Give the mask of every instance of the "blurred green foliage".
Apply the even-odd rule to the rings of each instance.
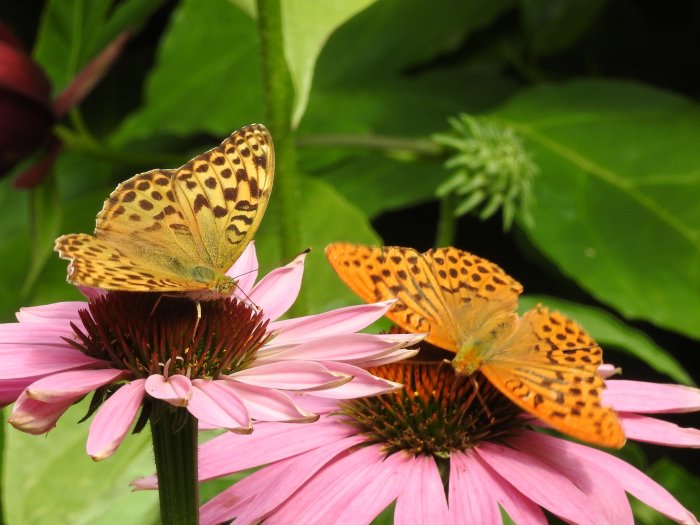
[[[326,265],[322,248],[331,241],[402,244],[424,249],[432,245],[439,221],[451,221],[454,245],[494,259],[539,296],[525,297],[524,306],[542,302],[576,317],[608,350],[607,361],[624,363],[625,374],[691,384],[699,378],[689,366],[700,341],[700,129],[698,67],[677,58],[699,42],[700,6],[684,1],[674,8],[629,0],[437,0],[431,3],[415,0],[282,0],[286,58],[294,87],[293,120],[299,189],[297,225],[302,248],[311,247],[304,287],[310,312],[358,302]],[[265,120],[260,44],[253,1],[237,0],[47,0],[37,12],[0,7],[0,14],[26,42],[58,92],[114,37],[126,29],[133,34],[124,53],[100,85],[55,131],[65,144],[49,178],[29,192],[12,188],[10,176],[0,182],[0,319],[8,322],[19,307],[81,297],[65,280],[66,263],[51,252],[52,239],[61,233],[93,231],[95,214],[116,183],[148,168],[177,166],[245,124]],[[156,518],[153,494],[128,495],[126,481],[150,470],[145,437],[128,439],[112,460],[93,466],[82,449],[87,429],[67,419],[46,440],[11,432],[6,441],[3,487],[7,523],[88,523],[148,522]],[[451,176],[444,164],[450,153],[429,138],[437,133],[449,133],[448,119],[464,113],[492,118],[513,130],[540,171],[533,181],[532,223],[515,214],[512,232],[503,233],[499,213],[483,224],[476,216],[439,218],[437,188]],[[263,268],[269,268],[296,254],[283,253],[277,238],[280,220],[274,194],[256,241]],[[697,487],[697,474],[680,469],[679,455],[656,462],[650,472],[673,491]],[[639,523],[656,524],[660,517],[642,506],[636,510]],[[390,524],[390,511],[377,521]]]

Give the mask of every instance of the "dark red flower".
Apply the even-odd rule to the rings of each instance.
[[[34,164],[30,166],[14,180],[14,186],[20,188],[30,188],[40,183],[51,169],[62,146],[60,140],[53,135],[52,130],[54,123],[83,100],[103,77],[120,54],[131,33],[126,30],[119,35],[85,66],[55,99],[51,101],[51,84],[41,68],[25,51],[18,40],[6,26],[0,22],[0,178],[8,173],[19,161],[43,147],[43,151]]]
[[[4,25],[0,22],[0,177],[10,170],[20,159],[33,152],[47,142],[55,119],[50,97],[51,87],[48,79],[41,69],[24,50],[19,42]]]

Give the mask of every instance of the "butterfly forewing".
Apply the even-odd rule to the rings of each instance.
[[[96,219],[95,235],[100,239],[131,250],[143,252],[146,259],[157,254],[167,254],[183,264],[207,260],[207,253],[198,228],[193,229],[183,213],[174,193],[173,177],[177,174],[177,170],[152,170],[137,175],[118,185],[106,201]]]
[[[419,253],[412,249],[393,247],[373,247],[343,243],[335,243],[326,247],[326,255],[333,268],[345,283],[366,301],[371,302],[398,298],[400,300],[388,311],[387,316],[407,331],[419,333],[429,332],[429,337],[447,346],[454,344],[449,333],[442,327],[451,325],[451,320],[440,317],[447,312],[442,296]]]

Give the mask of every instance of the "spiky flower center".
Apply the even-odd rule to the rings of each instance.
[[[209,378],[231,373],[246,367],[254,360],[257,350],[265,343],[267,322],[261,313],[248,304],[235,298],[196,302],[186,298],[177,298],[148,293],[111,292],[90,302],[87,308],[79,312],[83,327],[73,326],[76,338],[65,340],[86,354],[110,362],[112,366],[130,371],[134,378],[146,377],[152,374],[183,374],[193,378]]]
[[[344,405],[344,413],[352,423],[373,442],[382,444],[388,454],[404,450],[414,455],[425,454],[447,459],[454,451],[465,451],[484,441],[501,440],[518,432],[524,426],[520,409],[506,398],[478,373],[470,376],[457,375],[449,364],[442,362],[413,362],[409,361],[369,369],[374,374],[405,385],[400,391],[375,397],[354,400]]]

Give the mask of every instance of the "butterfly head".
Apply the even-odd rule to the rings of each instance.
[[[212,287],[212,291],[214,291],[222,296],[227,296],[231,295],[234,291],[236,287],[236,280],[226,275],[220,275],[214,282]]]

